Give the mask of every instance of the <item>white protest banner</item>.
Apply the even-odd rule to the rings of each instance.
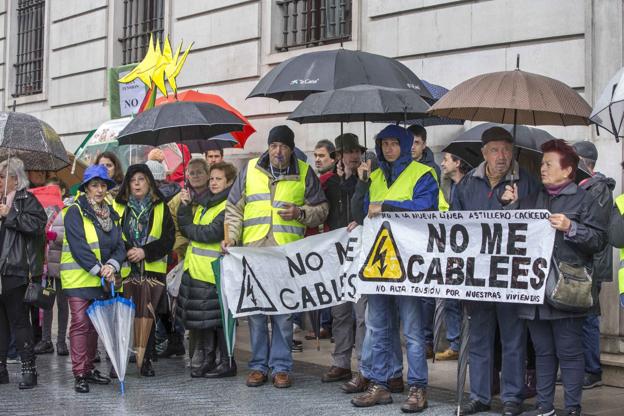
[[[356,275],[343,273],[358,256],[360,248],[360,230],[349,233],[343,228],[337,230],[312,236],[283,246],[262,248],[244,247],[232,247],[222,261],[222,274],[225,285],[225,292],[230,309],[235,318],[260,313],[267,314],[286,314],[313,310],[333,306],[354,298]]]
[[[377,294],[404,295],[515,303],[541,304],[544,300],[545,280],[548,274],[555,235],[555,231],[548,222],[549,212],[542,210],[509,210],[505,211],[472,211],[383,213],[371,220],[366,220],[362,234],[362,248],[360,252],[358,276],[356,287],[359,294]]]

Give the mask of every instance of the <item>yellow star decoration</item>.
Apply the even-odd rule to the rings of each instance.
[[[165,40],[162,51],[158,39],[155,46],[151,34],[147,52],[143,60],[129,73],[119,79],[119,82],[128,83],[133,81],[138,78],[149,88],[156,86],[164,96],[168,96],[168,93],[165,82],[165,76],[174,94],[177,94],[177,89],[176,78],[179,74],[182,67],[185,62],[193,43],[188,46],[182,56],[183,57],[179,57],[183,43],[180,43],[174,56],[168,37]]]

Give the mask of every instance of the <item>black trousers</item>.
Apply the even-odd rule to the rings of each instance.
[[[21,358],[22,362],[34,360],[35,356],[34,354],[33,331],[29,318],[30,307],[23,302],[26,285],[4,291],[0,295],[0,362],[6,362],[9,342],[12,328],[14,332],[17,351]]]

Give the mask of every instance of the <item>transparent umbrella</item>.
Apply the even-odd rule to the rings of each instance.
[[[120,381],[122,396],[125,392],[125,386],[124,382],[129,356],[133,342],[133,325],[136,307],[132,300],[115,295],[114,286],[111,285],[112,298],[104,300],[95,300],[87,310],[87,315],[91,320],[103,344]]]

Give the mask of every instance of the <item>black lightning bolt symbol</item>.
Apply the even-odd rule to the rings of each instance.
[[[257,306],[257,302],[255,297],[253,289],[254,289],[251,283],[251,275],[248,274],[246,289],[247,295],[251,300],[251,302],[255,305],[253,306]]]
[[[373,265],[379,262],[379,267],[380,275],[383,276],[384,272],[387,267],[385,264],[385,255],[387,250],[385,249],[384,244],[388,236],[383,236],[380,240],[377,247],[377,251],[372,260]]]

